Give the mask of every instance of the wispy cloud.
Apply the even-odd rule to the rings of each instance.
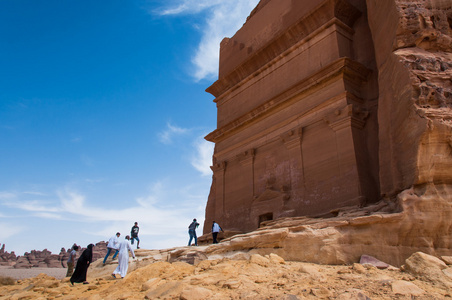
[[[6,239],[19,233],[25,229],[23,226],[11,226],[11,224],[7,223],[0,223],[0,240],[3,241]]]
[[[195,68],[194,76],[196,80],[215,78],[218,73],[219,51],[219,47],[221,40],[225,37],[231,37],[245,22],[246,18],[255,6],[258,4],[259,0],[180,0],[168,7],[157,12],[165,16],[171,15],[196,14],[209,9],[209,13],[206,16],[205,23],[200,29],[202,34],[200,43],[198,45],[197,49],[192,58],[192,62]]]
[[[190,0],[183,0],[179,1],[175,1],[175,3],[166,8],[159,8],[156,12],[162,15],[168,15],[189,14],[198,13],[206,9],[220,4],[223,0],[200,0],[196,1]]]
[[[171,144],[175,136],[182,135],[188,132],[190,130],[188,129],[187,129],[175,126],[169,123],[168,122],[166,128],[162,132],[158,133],[158,136],[161,143],[166,144]]]
[[[0,192],[0,200],[6,200],[13,199],[17,197],[17,193],[9,192]]]
[[[204,176],[208,176],[213,174],[210,168],[212,164],[212,159],[214,144],[205,140],[204,138],[200,137],[194,142],[194,146],[196,150],[194,155],[191,160],[191,163],[194,168],[200,172]]]
[[[145,208],[149,208],[158,203],[158,199],[162,197],[161,196],[164,190],[164,184],[161,180],[152,184],[150,190],[150,194],[145,196],[139,197],[135,200],[140,206]]]

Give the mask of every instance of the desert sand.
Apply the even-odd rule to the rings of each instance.
[[[46,274],[53,277],[57,279],[62,279],[65,277],[67,269],[63,268],[41,268],[19,269],[15,269],[12,267],[4,266],[0,266],[0,276],[4,276],[11,277],[15,279],[22,279],[34,277],[42,273]]]

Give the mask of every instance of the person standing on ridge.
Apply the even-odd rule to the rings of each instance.
[[[117,268],[113,271],[112,275],[115,279],[116,278],[115,274],[120,274],[121,278],[124,278],[126,275],[128,270],[129,256],[129,251],[131,252],[133,259],[135,259],[135,255],[132,247],[129,241],[130,237],[127,235],[125,238],[125,240],[119,243],[119,249],[118,264]]]
[[[194,237],[195,246],[198,246],[197,241],[196,228],[200,225],[197,222],[196,217],[191,224],[190,224],[188,228],[189,238],[188,246],[191,246],[191,242]]]
[[[107,259],[110,254],[112,250],[115,250],[115,254],[113,256],[112,260],[114,260],[117,255],[119,251],[118,249],[119,245],[119,240],[120,234],[118,231],[115,236],[112,236],[109,240],[107,244],[107,253],[103,261],[103,264],[105,264]]]
[[[76,251],[80,248],[75,244],[74,244],[71,249],[71,251],[69,257],[67,261],[67,268],[68,268],[67,272],[66,277],[71,277],[73,273],[76,256]]]
[[[134,225],[131,230],[131,243],[133,246],[135,238],[137,241],[137,249],[140,249],[139,245],[140,241],[139,237],[138,239],[138,235],[139,229],[137,221],[136,223],[135,221]]]
[[[213,220],[212,230],[213,244],[217,244],[218,243],[217,238],[217,236],[221,229],[222,232],[224,232],[222,228],[219,225],[219,224],[214,221]]]

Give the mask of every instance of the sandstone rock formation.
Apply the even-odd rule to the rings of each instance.
[[[3,266],[10,266],[14,264],[17,259],[15,254],[14,251],[10,253],[6,252],[5,249],[5,244],[3,244],[0,250],[0,265]]]
[[[232,250],[244,247],[274,249],[286,259],[330,263],[350,263],[365,253],[398,266],[415,251],[422,251],[440,256],[445,255],[452,249],[452,126],[452,2],[442,0],[366,0],[319,0],[305,1],[283,0],[262,0],[250,15],[243,27],[232,37],[221,42],[219,78],[207,91],[214,95],[218,111],[217,129],[205,138],[215,143],[212,186],[207,205],[203,239],[207,239],[212,220],[219,222],[222,228],[247,233],[266,224],[274,229],[262,228],[257,239],[255,232],[224,240]],[[303,216],[330,217],[326,219],[303,218]],[[339,214],[345,210],[346,218]]]

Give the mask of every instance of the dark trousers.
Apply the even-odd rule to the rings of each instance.
[[[215,244],[217,244],[218,243],[217,238],[218,232],[212,232],[213,242]]]

